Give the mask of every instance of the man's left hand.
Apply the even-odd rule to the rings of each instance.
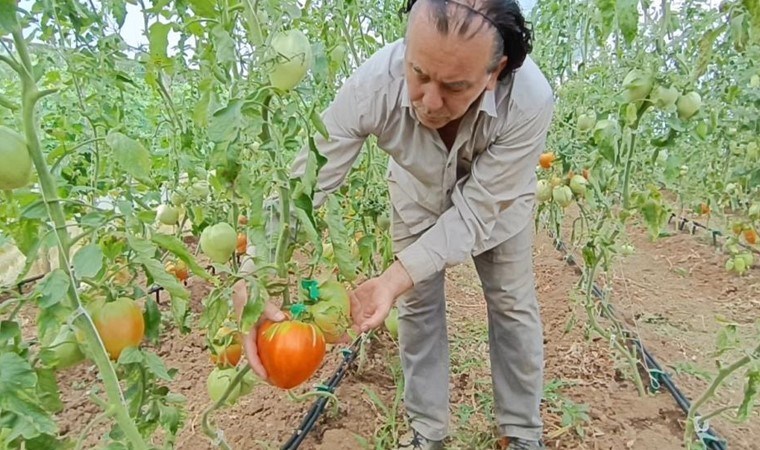
[[[378,327],[384,322],[397,298],[413,286],[413,282],[407,271],[400,262],[396,261],[381,275],[366,281],[358,286],[355,290],[350,293],[351,303],[351,312],[354,324],[354,329],[358,332],[365,332]]]

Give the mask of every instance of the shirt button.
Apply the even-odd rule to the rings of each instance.
[[[452,166],[452,162],[450,160],[447,164],[447,168],[450,168]]]
[[[447,189],[446,191],[446,195],[450,195],[451,193],[451,189]]]

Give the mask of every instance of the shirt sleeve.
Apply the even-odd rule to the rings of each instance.
[[[459,180],[451,195],[453,205],[440,216],[434,225],[425,232],[420,238],[397,255],[415,284],[450,266],[462,263],[472,254],[474,248],[487,240],[501,214],[517,201],[527,195],[535,195],[535,170],[540,155],[545,147],[546,137],[554,109],[553,98],[549,95],[540,106],[508,123],[494,142],[473,161],[470,175]]]
[[[314,138],[318,152],[328,160],[320,170],[315,188],[314,200],[314,206],[319,207],[324,203],[327,195],[339,188],[350,170],[359,154],[363,144],[369,134],[375,119],[368,96],[358,96],[358,87],[362,84],[356,75],[347,80],[339,90],[333,101],[326,109],[321,116],[329,136],[326,140],[321,134],[317,133]],[[302,177],[306,172],[309,159],[310,149],[307,143],[297,155],[291,167],[291,176],[296,177]]]

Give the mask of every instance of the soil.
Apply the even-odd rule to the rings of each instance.
[[[546,368],[543,413],[547,449],[682,449],[685,415],[666,390],[640,396],[628,377],[625,364],[605,340],[585,332],[586,312],[577,301],[579,275],[567,263],[545,232],[537,232],[534,263],[545,334]],[[760,271],[757,266],[743,277],[724,271],[725,256],[704,236],[679,233],[651,242],[643,228],[633,226],[628,234],[636,253],[619,261],[612,273],[612,304],[689,399],[699,396],[708,384],[695,373],[714,370],[713,352],[719,325],[714,318],[719,315],[738,324],[741,331],[760,317]],[[337,414],[330,405],[299,448],[321,450],[391,448],[396,437],[405,430],[396,344],[384,329],[369,340],[335,392],[339,401]],[[499,447],[494,431],[484,302],[473,265],[467,263],[447,271],[448,311],[452,354],[451,403],[452,433],[447,449],[487,449]],[[290,438],[315,398],[299,401],[281,390],[261,383],[234,405],[215,412],[213,422],[233,449],[277,449]],[[211,403],[205,388],[206,378],[213,368],[203,336],[195,331],[182,336],[177,330],[167,329],[159,348],[147,347],[159,354],[168,368],[179,369],[169,389],[187,398],[185,424],[176,440],[175,449],[191,450],[218,448],[203,432],[201,416]],[[93,366],[81,365],[58,374],[65,407],[57,418],[63,435],[78,437],[101,411],[88,399],[89,389],[96,385],[96,372]],[[717,419],[711,423],[732,449],[756,449],[760,438],[760,417],[756,411],[748,423],[738,425]],[[316,385],[329,379],[343,359],[342,345],[330,347],[323,366],[312,380],[293,390],[295,397],[312,391]],[[743,391],[741,380],[731,379],[716,402],[709,404],[707,409],[736,403]],[[93,426],[83,448],[97,448],[109,425],[105,421]],[[209,287],[191,279],[192,309],[198,312]]]

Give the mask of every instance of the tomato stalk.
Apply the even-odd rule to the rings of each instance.
[[[684,443],[688,449],[693,440],[695,429],[695,421],[699,408],[712,398],[719,387],[723,384],[724,380],[737,371],[754,360],[760,359],[760,344],[754,350],[725,367],[721,367],[710,385],[695,402],[691,404],[688,412],[684,436]],[[703,421],[715,416],[724,411],[719,410],[702,417]]]
[[[147,448],[137,427],[129,415],[117,376],[106,352],[102,341],[88,312],[83,308],[78,296],[76,277],[71,272],[69,264],[69,255],[71,244],[70,236],[66,230],[66,221],[55,181],[50,172],[41,149],[36,127],[34,113],[37,102],[42,98],[55,92],[55,90],[39,90],[32,74],[34,68],[28,50],[26,42],[20,29],[15,29],[12,34],[21,63],[18,71],[22,85],[22,114],[27,147],[36,170],[41,188],[41,192],[49,217],[53,221],[59,248],[59,266],[71,281],[68,287],[68,297],[71,307],[75,312],[74,323],[77,328],[84,333],[86,341],[91,350],[91,355],[100,372],[110,403],[109,407],[113,412],[118,424],[128,439],[137,450]]]
[[[280,232],[276,248],[275,261],[278,273],[278,277],[282,279],[286,279],[288,275],[287,259],[288,245],[290,238],[290,192],[288,186],[281,186],[279,190],[280,200]],[[290,295],[287,287],[282,291],[283,299],[282,307],[290,305]]]

